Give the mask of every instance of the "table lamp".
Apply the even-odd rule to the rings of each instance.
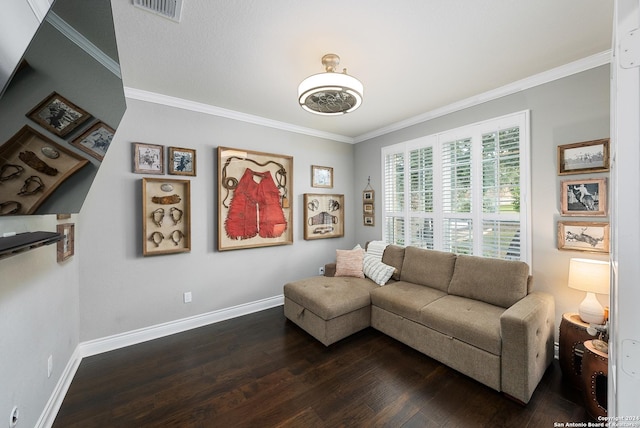
[[[588,259],[574,258],[570,259],[568,287],[588,292],[579,307],[579,316],[585,323],[603,324],[604,320],[604,309],[597,299],[594,293],[603,294],[609,294],[610,276],[609,262]]]

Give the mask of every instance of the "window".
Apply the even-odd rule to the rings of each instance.
[[[529,112],[525,111],[388,147],[382,148],[384,193],[383,220],[383,239],[390,243],[454,252],[458,254],[471,254],[497,258],[530,261],[530,233],[528,208],[529,188]]]

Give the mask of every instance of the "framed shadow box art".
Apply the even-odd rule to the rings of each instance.
[[[558,249],[566,250],[605,253],[609,253],[610,240],[609,235],[609,222],[598,222],[558,221]]]
[[[291,202],[293,177],[293,157],[289,156],[223,147],[218,147],[218,251],[290,244],[293,244],[293,208]]]
[[[601,139],[596,140],[558,146],[558,174],[563,175],[584,173],[605,172],[609,171],[609,139]]]
[[[569,180],[561,182],[561,214],[568,216],[607,216],[607,199],[606,178],[599,178],[597,179]]]
[[[140,143],[133,143],[133,172],[141,174],[164,174],[164,146]]]
[[[344,236],[344,195],[316,194],[304,194],[304,239],[308,240],[340,237]]]
[[[196,176],[196,152],[194,149],[190,149],[174,147],[168,147],[168,173],[172,175]]]
[[[190,251],[191,238],[190,221],[190,180],[185,180],[154,178],[142,178],[143,246],[143,255],[146,256],[177,253]]]
[[[112,141],[115,131],[110,127],[102,122],[97,122],[81,135],[71,142],[72,145],[89,154],[97,160],[102,161]]]
[[[91,116],[89,113],[74,104],[62,96],[55,92],[53,92],[30,111],[27,113],[27,117],[37,123],[48,131],[60,137],[64,137],[88,120]]]

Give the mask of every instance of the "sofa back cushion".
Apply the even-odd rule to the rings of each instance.
[[[397,281],[400,280],[400,273],[402,268],[404,257],[405,252],[405,248],[401,246],[390,244],[385,249],[382,258],[382,262],[395,268],[392,278]]]
[[[454,270],[456,259],[456,255],[452,253],[418,248],[409,246],[405,248],[404,259],[399,280],[427,286],[446,292],[447,292]]]
[[[527,295],[527,289],[529,274],[529,267],[525,262],[505,260],[472,256],[459,255],[456,260],[455,269],[448,290],[449,294],[470,298],[506,308],[512,305]]]

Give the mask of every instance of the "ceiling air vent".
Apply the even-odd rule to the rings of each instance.
[[[183,0],[133,0],[134,6],[180,23],[180,21]]]

